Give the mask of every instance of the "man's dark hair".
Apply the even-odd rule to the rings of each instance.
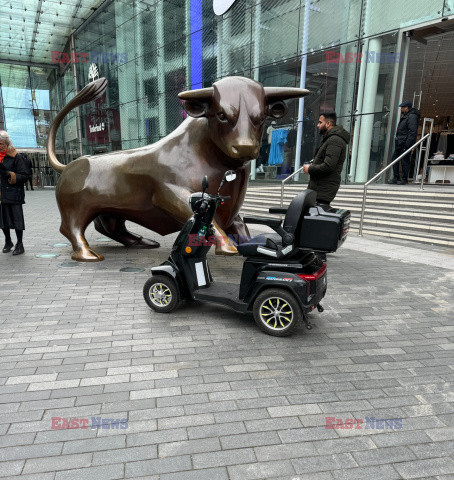
[[[330,121],[335,127],[337,120],[337,116],[335,112],[334,111],[330,111],[328,112],[322,112],[321,111],[320,116],[324,116],[325,120],[326,120]]]

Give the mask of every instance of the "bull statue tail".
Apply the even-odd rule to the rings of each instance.
[[[107,80],[104,78],[100,78],[95,81],[90,83],[86,86],[65,105],[55,118],[51,125],[49,132],[47,144],[47,151],[49,162],[53,169],[59,173],[63,171],[66,166],[64,164],[60,163],[55,154],[55,144],[56,134],[59,127],[64,118],[70,111],[79,106],[87,103],[101,96],[105,91],[107,87]]]

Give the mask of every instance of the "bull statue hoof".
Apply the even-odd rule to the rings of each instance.
[[[229,244],[223,245],[218,244],[215,249],[215,254],[218,255],[230,256],[237,255],[238,253],[237,248],[232,245]]]
[[[94,250],[88,248],[88,249],[79,250],[73,253],[71,257],[73,261],[74,260],[80,262],[95,262],[102,261],[104,260],[104,256],[95,252]]]
[[[241,77],[227,77],[216,82],[210,87],[181,92],[178,96],[188,116],[175,131],[151,145],[96,155],[84,155],[65,165],[58,160],[56,153],[57,130],[68,113],[79,106],[103,97],[107,88],[107,79],[100,78],[90,83],[69,101],[57,115],[50,126],[47,144],[48,160],[54,170],[60,174],[56,189],[56,197],[61,216],[60,232],[67,237],[74,249],[73,260],[95,262],[104,258],[89,247],[85,237],[86,228],[93,221],[98,232],[130,248],[146,249],[159,247],[159,243],[139,236],[126,229],[126,221],[132,222],[163,236],[179,231],[193,213],[188,202],[192,193],[200,191],[202,178],[206,175],[210,183],[207,192],[214,195],[227,169],[236,171],[237,181],[224,186],[221,194],[231,197],[229,201],[219,206],[217,234],[224,239],[224,244],[216,247],[216,254],[233,255],[238,253],[236,247],[225,242],[228,233],[243,237],[248,232],[239,214],[245,197],[252,160],[258,158],[266,116],[276,119],[284,117],[287,111],[285,100],[300,98],[308,94],[307,90],[289,87],[266,87],[252,79]]]

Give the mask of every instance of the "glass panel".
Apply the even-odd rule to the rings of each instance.
[[[366,2],[364,13],[364,27],[362,32],[362,36],[366,36],[375,35],[383,32],[413,25],[441,17],[444,5],[444,0],[433,0],[429,2],[425,0],[398,1],[392,0],[384,0],[380,2]]]
[[[299,36],[300,8],[300,0],[294,0],[283,1],[277,0],[264,0],[253,8],[254,19],[253,42],[258,44],[258,48],[253,48],[256,55],[254,62],[255,65],[263,65],[276,62],[280,60],[298,55],[300,48],[298,44]]]
[[[4,2],[0,9],[3,27],[0,31],[0,43],[2,47],[2,58],[47,63],[52,63],[52,51],[61,51],[72,31],[76,28],[101,4],[103,0],[92,0],[88,2],[60,1],[48,0],[44,2],[39,2],[40,14],[38,23],[36,19],[38,15],[37,8],[38,3],[33,0],[14,0],[14,2]],[[14,15],[10,15],[13,10]]]
[[[400,57],[396,55],[398,34],[394,32],[374,39],[369,45],[369,53],[365,63],[362,57],[360,67],[365,69],[365,77],[362,109],[358,108],[359,115],[352,118],[352,137],[350,145],[352,153],[351,163],[353,167],[349,165],[350,175],[350,181],[358,183],[364,183],[384,167],[387,160],[383,157],[386,149],[386,139],[390,136],[389,127],[394,113],[390,111],[390,103],[392,91],[393,80]],[[378,80],[376,85],[368,80],[368,70],[378,69]]]
[[[318,2],[314,2],[310,11],[308,33],[308,51],[311,52],[352,41],[358,38],[360,24],[362,0],[342,0],[338,1],[326,0],[321,0]],[[305,8],[301,8],[300,31],[300,36],[304,35]],[[300,37],[301,46],[303,42],[302,37]]]
[[[444,3],[443,16],[449,16],[454,14],[454,0],[445,0]]]

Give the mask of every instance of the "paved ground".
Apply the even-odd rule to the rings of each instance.
[[[69,260],[69,247],[52,245],[67,242],[58,232],[58,213],[52,191],[37,191],[27,194],[25,246],[26,256],[0,255],[0,369],[0,477],[44,480],[145,478],[154,480],[341,479],[454,479],[454,323],[453,318],[454,256],[452,251],[352,237],[337,254],[329,256],[329,285],[324,314],[312,314],[314,329],[308,333],[301,327],[293,337],[281,339],[262,334],[251,319],[214,306],[198,304],[182,308],[169,316],[153,314],[142,300],[142,287],[149,273],[125,273],[118,270],[130,266],[147,268],[167,258],[172,237],[163,239],[163,248],[153,251],[128,251],[112,242],[99,242],[100,235],[91,228],[87,238],[106,258],[105,262],[64,267]],[[52,417],[64,419],[127,419],[127,429],[52,429]],[[227,272],[232,279],[240,273],[241,259],[212,257],[214,273]],[[338,426],[353,427],[346,419],[356,419],[353,428],[326,428],[327,416]],[[37,253],[59,253],[57,258],[35,258]]]

